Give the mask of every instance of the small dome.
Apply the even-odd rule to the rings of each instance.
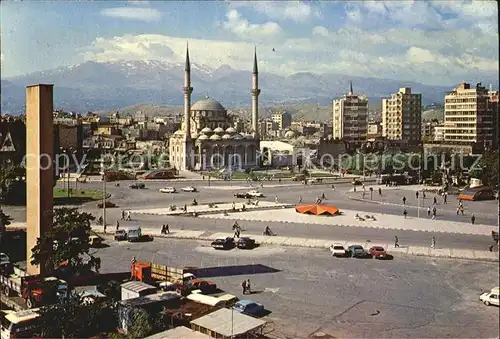
[[[232,139],[232,136],[229,134],[224,134],[222,137],[222,139],[227,140]]]
[[[235,134],[233,137],[233,139],[238,140],[240,140],[244,138],[241,134]]]
[[[206,133],[204,134],[208,133],[212,133],[213,132],[211,128],[207,127],[203,128],[203,130],[202,128],[201,133]]]
[[[213,140],[221,140],[221,137],[219,135],[215,134],[213,135],[208,139]]]
[[[220,128],[222,127],[218,127],[214,129],[213,132],[216,133],[224,133],[224,129]]]
[[[294,138],[295,136],[295,132],[290,130],[285,133],[285,138]]]
[[[191,106],[191,110],[196,111],[225,111],[225,109],[219,102],[208,97],[205,97],[207,98],[198,101]]]
[[[196,139],[199,140],[207,140],[209,137],[207,135],[203,134],[201,135]]]
[[[226,133],[231,134],[235,134],[237,132],[235,128],[231,127],[230,127],[226,129]]]

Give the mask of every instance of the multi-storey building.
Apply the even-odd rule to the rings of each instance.
[[[416,94],[411,92],[411,88],[400,88],[398,92],[391,95],[391,98],[382,99],[382,135],[389,140],[407,140],[409,144],[416,144],[420,143],[421,137],[421,103],[422,101],[421,94]]]
[[[362,95],[354,94],[351,83],[349,92],[341,98],[333,101],[333,138],[338,139],[343,139],[359,145],[366,141],[367,131],[368,98]]]
[[[492,113],[493,123],[493,143],[492,147],[495,149],[499,149],[500,137],[500,130],[499,107],[499,91],[494,91],[490,89],[488,93],[489,97],[489,105]]]
[[[272,115],[272,121],[276,123],[278,130],[283,130],[291,126],[292,122],[292,117],[290,113],[284,112],[280,112]]]
[[[479,144],[486,148],[493,147],[493,116],[490,104],[490,100],[489,91],[479,83],[475,87],[471,87],[469,83],[460,83],[453,91],[448,92],[445,96],[445,133],[444,137],[446,142],[471,143]]]

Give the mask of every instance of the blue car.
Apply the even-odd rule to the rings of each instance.
[[[253,301],[249,300],[240,300],[240,301],[236,303],[233,307],[234,310],[240,313],[242,313],[247,315],[256,317],[263,313],[265,309],[263,305]]]
[[[364,248],[360,245],[352,245],[348,247],[348,249],[349,257],[358,258],[366,258],[370,256],[370,254],[364,250]]]

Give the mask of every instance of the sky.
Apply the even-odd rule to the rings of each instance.
[[[6,0],[0,2],[1,77],[6,78],[18,75],[91,61],[102,62],[121,60],[161,60],[169,62],[183,62],[185,55],[186,42],[189,41],[191,61],[215,68],[226,64],[236,69],[250,70],[252,66],[253,48],[257,48],[260,71],[284,75],[300,72],[330,73],[396,79],[439,85],[450,85],[484,76],[499,79],[498,11],[496,1],[346,1],[272,1],[141,1],[29,1],[19,2]]]

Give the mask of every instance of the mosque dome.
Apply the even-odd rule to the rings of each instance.
[[[238,140],[240,140],[244,138],[241,134],[235,134],[233,137],[233,139]]]
[[[203,134],[202,134],[196,139],[199,140],[207,140],[209,137],[207,135]]]
[[[236,129],[232,127],[228,127],[230,128],[227,128],[225,132],[229,134],[233,134],[237,133]]]
[[[201,133],[208,134],[206,133],[211,133],[213,132],[211,128],[207,127],[206,127],[202,129],[201,132]]]
[[[208,139],[213,140],[221,140],[221,137],[219,135],[215,134],[213,135]]]
[[[232,139],[232,136],[229,134],[224,134],[222,137],[222,139],[227,140]]]
[[[198,101],[191,106],[191,110],[196,111],[225,111],[225,108],[219,102],[208,97],[205,97],[207,98]]]
[[[216,133],[221,134],[219,133],[224,133],[224,129],[220,128],[222,127],[219,127],[215,128],[213,132]]]
[[[295,137],[295,132],[291,130],[287,131],[285,134],[285,138],[286,138],[290,139]]]

